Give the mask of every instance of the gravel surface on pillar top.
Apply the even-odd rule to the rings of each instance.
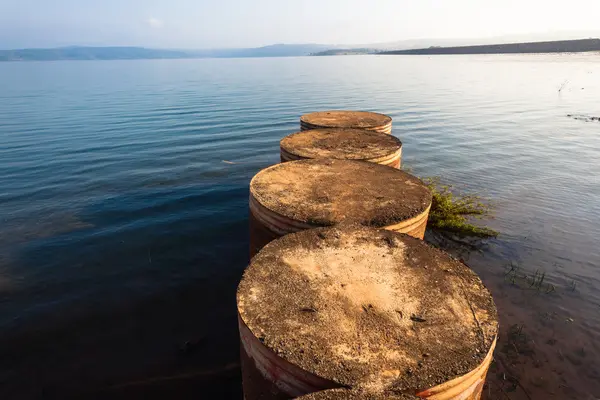
[[[355,129],[316,129],[294,133],[281,140],[280,145],[283,150],[291,154],[304,158],[325,158],[367,160],[389,156],[399,151],[403,145],[399,139],[391,135],[378,132]]]
[[[316,112],[300,116],[301,124],[309,125],[318,128],[345,128],[368,129],[376,129],[391,124],[392,118],[383,114],[372,112],[337,110]]]
[[[340,226],[331,228],[318,228],[287,235],[269,244],[254,258],[245,272],[237,293],[239,315],[250,330],[260,341],[281,358],[309,372],[347,387],[373,392],[393,391],[403,393],[414,393],[464,375],[479,366],[486,356],[497,334],[497,313],[492,297],[476,274],[466,266],[445,253],[407,235],[372,228]]]
[[[252,196],[265,208],[291,219],[315,225],[328,226],[337,224],[343,221],[353,221],[368,226],[382,227],[403,221],[421,215],[430,206],[432,197],[430,190],[416,177],[400,170],[368,162],[347,160],[314,159],[294,161],[275,165],[260,172],[251,180],[250,189]]]
[[[359,391],[355,391],[347,389],[332,389],[330,390],[322,391],[299,397],[295,400],[419,400],[419,398],[415,396],[404,394],[382,393],[377,394]]]

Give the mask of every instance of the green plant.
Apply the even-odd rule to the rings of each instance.
[[[491,216],[491,206],[478,196],[465,194],[459,194],[449,185],[445,185],[441,184],[439,178],[426,178],[424,181],[431,191],[433,198],[428,223],[428,227],[434,230],[450,233],[462,237],[467,237],[486,238],[495,237],[499,234],[492,229],[475,225],[470,222],[473,218],[482,218]]]

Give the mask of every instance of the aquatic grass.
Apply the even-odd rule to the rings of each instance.
[[[517,285],[517,279],[519,279],[519,272],[520,268],[519,264],[515,263],[516,262],[511,261],[510,265],[507,267],[507,271],[505,274],[505,279],[507,279],[513,285]]]
[[[432,193],[432,204],[429,216],[428,226],[430,229],[455,235],[461,238],[490,238],[497,237],[498,232],[489,228],[476,225],[470,222],[474,218],[478,219],[487,217],[491,217],[492,211],[491,205],[479,196],[459,193],[450,185],[440,183],[440,179],[436,177],[432,178],[426,178],[423,180]]]
[[[528,287],[539,292],[543,292],[547,294],[554,292],[556,288],[554,284],[548,283],[544,284],[546,276],[546,272],[542,270],[536,269],[535,273],[530,276],[525,276],[526,281],[530,282]]]
[[[542,286],[546,276],[546,272],[541,270],[537,269],[534,274],[529,278],[528,279],[530,288],[534,288],[536,290],[540,290]]]
[[[522,289],[531,290],[541,293],[550,294],[557,291],[557,285],[547,282],[545,270],[537,269],[533,272],[524,271],[522,267],[517,262],[512,261],[505,267],[504,280],[512,285]],[[566,289],[570,291],[574,290],[573,282],[566,287],[560,287],[560,289]]]

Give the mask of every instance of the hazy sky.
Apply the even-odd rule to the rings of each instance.
[[[600,0],[334,0],[42,0],[0,0],[0,48],[45,47],[72,45],[138,45],[152,47],[196,48],[219,47],[247,47],[278,43],[298,43],[353,44],[383,42],[420,38],[477,38],[513,34],[574,30],[583,31],[600,29]]]

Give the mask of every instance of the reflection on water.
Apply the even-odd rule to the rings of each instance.
[[[333,108],[377,110],[394,116],[394,132],[404,143],[403,162],[420,176],[438,176],[458,187],[492,197],[497,206],[496,218],[488,223],[503,234],[466,258],[494,293],[501,314],[502,333],[489,393],[517,399],[600,395],[599,374],[600,300],[600,248],[596,245],[600,232],[600,139],[597,122],[568,117],[575,115],[598,116],[600,62],[597,54],[567,55],[324,57],[309,58],[29,63],[0,64],[0,355],[0,382],[12,397],[55,396],[119,387],[125,397],[144,390],[155,394],[170,387],[161,379],[142,387],[118,385],[151,378],[197,372],[197,379],[176,380],[179,389],[239,396],[238,372],[228,366],[237,364],[237,336],[235,316],[235,286],[247,259],[247,185],[254,172],[279,160],[278,140],[298,128],[299,114]],[[556,288],[548,294],[506,280],[506,266],[517,263],[524,276],[545,272],[545,283]]]

